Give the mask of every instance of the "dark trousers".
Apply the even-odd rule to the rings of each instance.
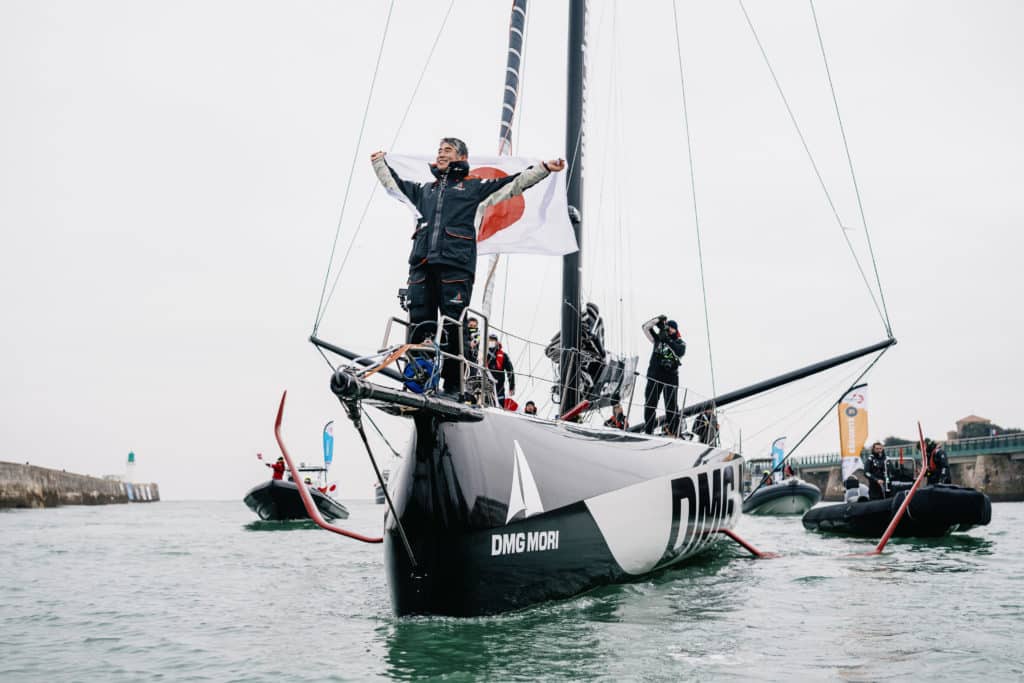
[[[419,343],[435,335],[439,313],[458,321],[471,298],[474,274],[464,270],[447,266],[424,265],[411,268],[408,288],[410,323],[408,339],[410,343]],[[445,383],[444,391],[455,392],[459,390],[462,364],[450,358],[444,358],[441,375]],[[460,353],[456,326],[446,322],[441,344],[442,351],[455,355]],[[462,347],[468,351],[465,340]]]
[[[644,424],[644,433],[653,434],[656,421],[656,411],[660,396],[664,395],[667,423],[667,431],[673,434],[678,434],[679,414],[677,399],[678,389],[678,377],[667,380],[655,377],[648,377],[645,393]]]

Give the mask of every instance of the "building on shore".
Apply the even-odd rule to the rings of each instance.
[[[956,430],[947,432],[947,439],[952,440],[968,436],[995,435],[992,431],[993,428],[991,420],[972,414],[956,421]],[[979,431],[977,427],[971,428],[974,425],[979,425],[984,433],[973,433]]]

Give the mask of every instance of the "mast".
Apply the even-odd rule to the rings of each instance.
[[[561,396],[560,405],[567,411],[580,401],[578,381],[578,351],[580,344],[580,270],[582,262],[582,199],[584,87],[585,75],[586,0],[570,0],[568,36],[567,65],[566,153],[568,165],[567,200],[578,250],[563,257],[561,332],[560,376]]]
[[[513,120],[516,110],[520,86],[522,55],[523,51],[527,5],[527,0],[513,0],[510,20],[508,44],[507,64],[499,133],[499,155],[510,155],[512,150],[512,140]]]
[[[511,155],[512,145],[513,120],[516,112],[521,82],[521,70],[525,33],[527,0],[513,0],[510,19],[506,68],[506,78],[504,87],[499,130],[499,156]],[[480,311],[489,319],[497,269],[501,254],[493,254],[489,260]]]

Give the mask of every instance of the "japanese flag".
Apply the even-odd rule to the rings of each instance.
[[[478,254],[516,253],[527,254],[562,255],[577,251],[578,247],[568,216],[564,173],[552,173],[519,196],[512,197],[487,209],[477,226]],[[541,160],[518,157],[470,156],[470,177],[499,178],[517,173],[532,165],[541,164]],[[420,183],[427,183],[435,181],[429,166],[435,161],[431,157],[388,154],[385,159],[389,166],[403,179]],[[394,197],[407,205],[418,219],[420,214],[404,195]]]

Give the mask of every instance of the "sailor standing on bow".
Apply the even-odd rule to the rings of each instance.
[[[679,414],[677,398],[679,380],[678,371],[686,346],[679,333],[677,323],[662,315],[643,323],[644,335],[654,344],[649,364],[645,391],[644,432],[651,435],[654,430],[657,406],[662,393],[664,397],[667,422],[665,431],[672,435],[678,434]]]
[[[409,342],[420,343],[435,331],[438,313],[458,321],[471,298],[476,266],[476,218],[486,208],[519,194],[565,166],[563,159],[547,161],[516,174],[494,179],[476,178],[470,174],[467,144],[456,138],[442,138],[437,152],[436,163],[430,166],[435,181],[421,184],[403,179],[387,164],[384,151],[373,152],[371,160],[378,179],[386,189],[400,192],[412,202],[421,216],[412,237],[408,290],[410,321]],[[461,363],[444,363],[442,372],[447,392],[458,392]],[[451,343],[455,330],[447,329],[442,350],[455,354],[459,349]]]

